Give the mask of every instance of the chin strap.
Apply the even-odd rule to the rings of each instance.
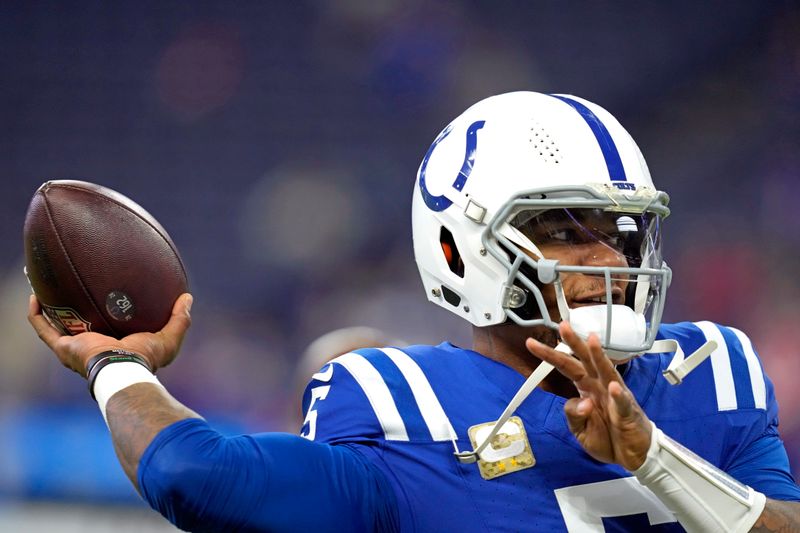
[[[495,437],[506,422],[521,404],[532,392],[550,373],[554,368],[552,364],[542,361],[526,380],[514,396],[499,418],[486,438],[472,451],[459,451],[454,439],[455,454],[461,464],[468,464],[476,462],[483,451]],[[708,357],[718,346],[715,341],[709,340],[686,359],[682,349],[676,340],[670,339],[654,341],[650,350],[644,353],[675,353],[667,369],[663,372],[663,376],[672,385],[680,384],[686,376]],[[554,349],[572,356],[572,351],[566,343],[560,342]]]
[[[460,452],[457,449],[455,454],[459,461],[464,464],[473,463],[477,461],[481,453],[495,437],[499,431],[520,405],[547,376],[555,368],[549,363],[542,361],[526,380],[514,396],[495,424],[490,432],[475,450]],[[562,342],[555,349],[569,354],[569,347]]]
[[[668,367],[662,374],[671,385],[677,385],[681,383],[685,377],[716,350],[718,346],[717,342],[712,340],[708,340],[699,348],[692,353],[688,358],[684,358],[684,353],[677,341],[672,339],[655,341],[648,353],[674,352],[675,354]]]

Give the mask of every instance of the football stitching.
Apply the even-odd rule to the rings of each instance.
[[[44,200],[45,211],[49,222],[54,231],[58,244],[67,260],[68,265],[82,290],[102,321],[107,325],[115,337],[119,335],[115,329],[106,319],[87,289],[82,279],[74,265],[72,260],[64,245],[57,226],[52,216],[46,192],[43,190],[41,194]]]

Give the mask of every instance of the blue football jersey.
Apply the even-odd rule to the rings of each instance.
[[[536,388],[515,412],[521,438],[513,445],[527,451],[515,458],[489,447],[501,459],[491,468],[506,470],[496,477],[482,475],[479,464],[461,464],[454,455],[456,445],[461,451],[474,449],[469,428],[496,421],[526,378],[514,370],[477,353],[445,343],[440,345],[358,350],[335,359],[314,376],[305,393],[304,405],[307,415],[301,434],[310,440],[353,448],[384,473],[394,493],[402,531],[682,531],[673,514],[621,466],[600,463],[585,453],[568,428],[563,409],[566,399]],[[688,355],[709,339],[716,340],[719,348],[678,386],[671,386],[662,376],[673,354],[651,354],[634,359],[623,368],[624,380],[646,413],[666,434],[729,474],[771,498],[800,501],[800,490],[791,475],[785,450],[777,432],[778,410],[772,387],[748,338],[740,331],[707,322],[662,325],[658,338],[676,339]]]

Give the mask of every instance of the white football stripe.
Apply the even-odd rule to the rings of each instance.
[[[362,389],[367,397],[384,432],[386,440],[409,441],[405,425],[388,388],[385,382],[377,370],[364,358],[359,354],[351,352],[338,357],[332,361],[345,367]]]
[[[382,350],[397,366],[408,383],[415,399],[434,441],[449,441],[455,439],[455,433],[453,428],[430,384],[420,367],[406,354],[400,350],[393,348],[383,348]]]
[[[747,362],[755,405],[755,408],[766,409],[766,387],[764,375],[757,356],[755,353],[750,340],[744,333],[737,329],[731,327],[730,329],[738,338],[740,342]]]
[[[722,333],[716,325],[707,321],[695,322],[695,324],[703,333],[707,340],[713,340],[717,342],[718,347],[710,356],[715,384],[718,407],[720,411],[734,410],[737,409],[737,404],[734,381],[732,371],[728,349]]]

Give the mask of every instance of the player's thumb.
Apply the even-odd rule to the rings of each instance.
[[[193,299],[189,293],[183,293],[176,301],[173,307],[171,316],[168,322],[157,335],[160,339],[160,348],[154,358],[151,362],[155,368],[166,366],[172,362],[177,356],[187,331],[191,324],[191,317],[190,312]]]
[[[183,293],[176,301],[173,307],[171,316],[168,322],[164,327],[161,332],[167,339],[174,339],[179,345],[191,324],[191,309],[193,301],[192,295],[188,293]]]
[[[193,296],[189,293],[183,293],[178,299],[177,303],[182,306],[182,310],[185,315],[190,318],[190,314],[193,301]]]

